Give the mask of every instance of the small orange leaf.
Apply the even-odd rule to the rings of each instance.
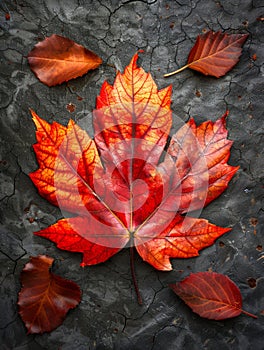
[[[167,77],[177,73],[187,68],[190,68],[199,72],[205,75],[210,75],[218,78],[226,74],[230,70],[231,70],[238,61],[242,51],[242,47],[249,34],[226,34],[219,32],[208,31],[206,34],[198,36],[194,45],[190,52],[187,65],[173,72],[163,75]]]
[[[83,75],[90,70],[95,69],[102,63],[102,59],[92,52],[80,45],[69,39],[58,35],[54,34],[38,43],[28,55],[28,59],[30,67],[40,81],[49,86],[54,86]]]
[[[240,315],[241,312],[256,319],[258,317],[243,310],[242,309],[242,299],[240,291],[236,284],[225,275],[213,272],[199,272],[192,274],[181,282],[175,284],[171,284],[170,287],[194,312],[205,318],[217,320],[222,320]]]
[[[20,315],[27,329],[29,334],[38,333],[49,332],[61,325],[68,311],[77,306],[80,301],[81,293],[79,287],[73,282],[62,278],[50,272],[49,270],[54,260],[50,257],[43,255],[36,257],[31,257],[30,261],[25,266],[21,274],[22,289],[19,294],[18,302]]]

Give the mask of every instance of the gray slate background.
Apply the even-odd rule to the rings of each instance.
[[[214,349],[263,349],[264,336],[263,251],[263,135],[263,26],[264,8],[262,0],[152,1],[17,0],[13,1],[0,1],[1,117],[0,121],[1,143],[0,171],[1,227],[0,276],[1,280],[0,319],[1,349],[31,350],[48,349],[79,350],[96,349],[137,350]],[[95,99],[104,80],[113,81],[116,69],[123,70],[138,49],[145,49],[139,62],[146,71],[150,71],[160,88],[173,84],[172,108],[175,115],[186,121],[192,115],[198,123],[209,119],[216,120],[227,108],[231,111],[228,120],[229,137],[234,140],[229,164],[241,166],[227,191],[204,210],[201,216],[218,225],[230,226],[234,229],[222,237],[211,247],[203,250],[198,258],[183,260],[172,260],[174,271],[167,273],[156,271],[137,256],[136,267],[140,289],[144,300],[144,306],[137,306],[129,268],[129,252],[124,250],[104,264],[80,269],[81,254],[61,251],[51,242],[33,235],[34,231],[54,223],[61,216],[60,211],[41,198],[27,175],[38,168],[31,145],[35,142],[35,129],[29,113],[29,107],[33,108],[39,115],[49,121],[55,120],[65,125],[72,118],[91,133],[91,124],[82,124],[95,106]],[[56,258],[53,272],[77,282],[83,291],[82,303],[70,313],[62,325],[49,334],[26,336],[26,330],[17,312],[17,294],[20,289],[19,275],[30,255],[46,254]],[[195,314],[167,288],[168,283],[181,280],[191,272],[204,271],[210,269],[227,275],[240,287],[243,298],[243,308],[260,316],[257,320],[241,315],[236,318],[220,322],[205,320]],[[25,57],[38,41],[54,33],[64,35],[92,50],[103,58],[104,64],[98,69],[65,85],[49,88],[39,82],[30,70]],[[198,35],[205,29],[222,30],[232,33],[249,33],[239,64],[222,79],[213,79],[188,70],[168,79],[163,79],[163,74],[185,64],[189,51]],[[70,113],[66,107],[70,102],[76,106],[75,113]],[[5,13],[10,13],[10,20],[5,20]],[[251,59],[256,53],[256,60]]]

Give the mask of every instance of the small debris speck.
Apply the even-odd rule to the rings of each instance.
[[[257,282],[255,278],[249,278],[247,281],[250,288],[255,288],[257,284]]]
[[[68,103],[66,107],[69,112],[72,113],[75,111],[75,105],[71,103],[69,103],[69,105]]]

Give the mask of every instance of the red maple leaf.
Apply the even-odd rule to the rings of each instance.
[[[125,246],[130,246],[132,254],[134,246],[143,259],[157,269],[165,271],[172,269],[169,258],[186,258],[196,256],[201,249],[211,245],[220,236],[231,229],[218,227],[205,220],[188,216],[191,211],[199,211],[223,192],[238,168],[227,164],[232,143],[228,140],[225,125],[226,115],[215,122],[207,121],[197,127],[193,119],[186,123],[170,138],[168,137],[172,122],[170,106],[171,86],[159,91],[151,76],[136,65],[137,53],[126,68],[124,74],[118,73],[113,86],[105,82],[97,99],[97,108],[93,113],[94,140],[71,120],[67,127],[54,122],[50,124],[40,118],[32,111],[33,119],[37,128],[37,141],[34,148],[40,168],[30,175],[40,194],[63,211],[74,213],[74,217],[62,219],[53,225],[35,233],[56,243],[59,249],[83,253],[82,266],[104,262]]]

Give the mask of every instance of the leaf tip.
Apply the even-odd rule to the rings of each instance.
[[[227,118],[229,114],[229,110],[227,109],[223,115],[222,118],[225,119]]]
[[[33,117],[37,115],[36,114],[35,111],[31,108],[29,108],[29,112],[30,111],[32,117],[35,118]]]
[[[139,49],[132,58],[131,62],[133,69],[134,69],[138,68],[137,63],[137,62],[139,55],[137,54],[142,53],[144,53],[144,50],[143,49]]]
[[[33,109],[29,108],[30,114],[31,112],[32,119],[36,126],[37,126],[37,122],[41,119]]]

